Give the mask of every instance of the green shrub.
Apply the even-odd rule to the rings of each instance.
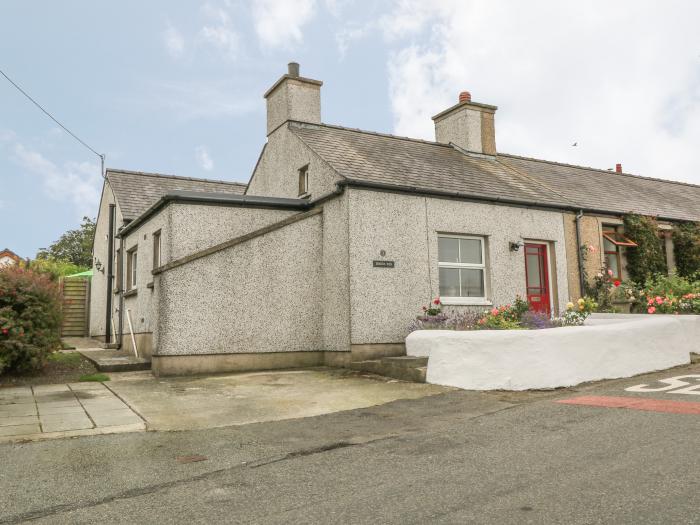
[[[636,310],[653,314],[669,313],[680,314],[700,314],[700,281],[687,279],[676,275],[670,276],[659,276],[646,282],[640,293],[640,298]]]
[[[655,276],[667,273],[666,259],[661,246],[657,222],[655,218],[633,214],[629,214],[624,217],[625,235],[636,243],[637,247],[630,247],[626,251],[628,273],[631,280],[638,283],[644,282]]]
[[[47,276],[22,268],[11,266],[0,270],[0,372],[24,372],[37,369],[43,366],[49,353],[60,348],[61,301],[58,285]]]
[[[696,274],[700,273],[700,224],[696,223],[683,223],[675,227],[672,233],[672,237],[674,246],[674,252],[678,275],[685,277],[690,277]]]
[[[36,273],[48,275],[53,280],[57,280],[61,277],[78,273],[88,270],[90,268],[76,265],[71,262],[53,259],[37,259],[29,262],[28,268]]]

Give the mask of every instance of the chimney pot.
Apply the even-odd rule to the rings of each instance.
[[[299,63],[294,62],[290,62],[288,65],[288,72],[289,76],[294,77],[299,77],[300,75],[300,68]]]
[[[621,163],[617,163],[615,169],[616,173],[621,173],[623,172],[622,168],[622,164]]]
[[[459,101],[460,103],[467,102],[471,102],[471,96],[470,92],[466,91],[464,91],[459,94]]]

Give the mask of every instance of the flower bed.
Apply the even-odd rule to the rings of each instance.
[[[576,303],[568,303],[566,312],[559,318],[552,318],[547,314],[530,310],[528,303],[517,296],[514,303],[482,311],[444,311],[440,299],[436,298],[427,306],[423,306],[423,314],[415,319],[409,327],[409,332],[420,330],[456,330],[460,331],[481,330],[521,330],[540,329],[581,325],[590,314],[597,306],[595,302],[588,298],[579,299]]]
[[[407,355],[429,357],[426,382],[475,390],[522,390],[564,387],[595,380],[624,377],[690,363],[690,351],[698,351],[700,328],[700,316],[690,316],[683,320],[676,316],[630,316],[618,314],[611,318],[600,320],[595,316],[584,325],[545,330],[416,330],[406,338]]]

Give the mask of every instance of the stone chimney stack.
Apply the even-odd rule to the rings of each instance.
[[[264,95],[267,106],[267,132],[268,136],[281,125],[287,121],[292,120],[309,123],[321,124],[320,89],[322,85],[321,81],[300,77],[299,63],[291,62],[288,66],[288,72],[279,79]]]
[[[496,150],[494,117],[497,107],[495,106],[472,102],[470,92],[464,91],[459,94],[458,103],[444,111],[432,117],[435,124],[436,141],[447,144],[452,143],[461,148],[468,151],[488,155],[496,155]]]

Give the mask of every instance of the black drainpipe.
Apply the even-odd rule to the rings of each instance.
[[[115,211],[115,204],[109,204],[109,221],[108,244],[107,277],[107,291],[106,312],[105,316],[106,324],[106,328],[105,343],[111,343],[111,327],[112,293],[113,269],[114,247],[114,233]]]
[[[575,217],[576,236],[577,248],[577,257],[579,274],[580,294],[581,296],[585,295],[585,287],[584,270],[583,266],[581,238],[580,224],[580,220],[583,216],[583,210],[580,210]]]
[[[124,251],[124,241],[123,237],[120,237],[120,248],[119,252],[120,256],[120,260],[118,264],[118,273],[117,277],[118,281],[119,298],[118,317],[117,345],[120,350],[122,348],[123,330],[123,313],[122,315],[124,304],[124,275],[123,277],[124,269],[124,262],[125,258]]]

